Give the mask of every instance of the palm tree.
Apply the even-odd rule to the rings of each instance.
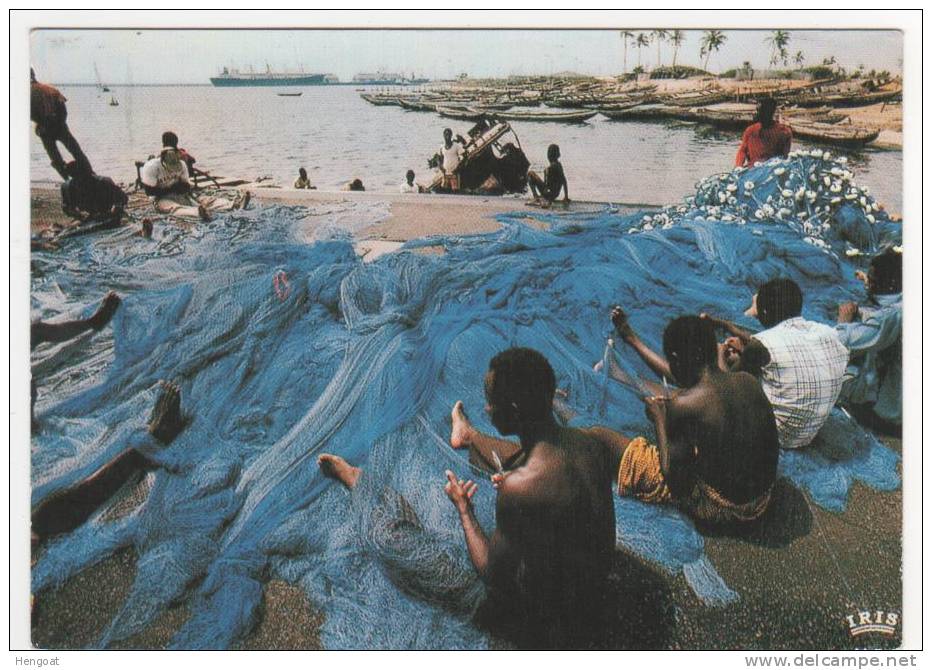
[[[650,46],[650,39],[648,35],[644,33],[638,33],[636,40],[636,44],[638,51],[638,66],[641,67],[641,51],[642,47]]]
[[[623,30],[619,32],[623,42],[624,47],[623,66],[623,74],[627,74],[627,54],[628,40],[635,37],[634,33],[628,30]]]
[[[656,29],[651,31],[651,35],[657,46],[657,62],[655,67],[658,68],[661,66],[661,43],[667,39],[669,32],[666,30]]]
[[[718,51],[727,38],[723,32],[719,30],[708,30],[703,32],[703,37],[701,41],[700,57],[704,57],[703,69],[707,71],[709,57],[713,51]]]
[[[685,33],[681,30],[673,30],[670,34],[669,41],[674,47],[672,63],[672,67],[675,68],[676,64],[677,54],[679,48],[685,40]]]
[[[802,51],[797,51],[794,57],[794,61],[798,68],[798,69],[802,69],[802,67],[805,61],[805,57]]]
[[[788,54],[787,47],[790,37],[790,32],[782,30],[774,30],[770,37],[765,40],[771,47],[771,54],[770,63],[772,66],[782,61],[785,66],[788,62]]]

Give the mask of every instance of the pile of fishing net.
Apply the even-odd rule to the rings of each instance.
[[[490,639],[470,618],[483,593],[466,553],[457,515],[443,493],[444,469],[472,476],[464,456],[448,447],[450,407],[461,399],[479,429],[494,432],[483,415],[482,375],[491,356],[508,346],[530,346],[547,355],[580,423],[603,424],[629,435],[651,434],[638,394],[591,369],[605,355],[611,306],[624,305],[641,337],[658,349],[664,324],[678,314],[708,312],[754,327],[741,315],[761,281],[787,275],[804,288],[806,317],[830,322],[837,303],[864,297],[853,270],[862,259],[834,251],[845,243],[834,226],[820,234],[828,247],[810,244],[798,218],[748,220],[742,225],[724,225],[701,209],[715,189],[705,182],[687,211],[664,210],[670,224],[646,229],[641,214],[624,216],[613,210],[563,216],[520,213],[499,217],[503,228],[493,234],[423,239],[365,265],[355,256],[351,240],[339,237],[307,245],[302,236],[304,210],[275,207],[226,215],[189,231],[158,227],[154,242],[120,231],[69,241],[62,252],[33,254],[33,317],[88,313],[108,288],[125,296],[111,328],[57,348],[43,346],[34,353],[42,429],[32,440],[33,503],[89,474],[132,444],[166,466],[154,472],[144,504],[127,514],[113,515],[106,506],[77,531],[50,540],[32,572],[33,590],[53,586],[125,545],[140,556],[132,592],[97,644],[103,647],[141,631],[168,607],[184,602],[191,614],[171,642],[173,648],[227,648],[249,633],[256,621],[264,582],[277,577],[299,585],[325,616],[321,640],[327,648],[484,648]],[[819,505],[841,510],[854,480],[886,491],[899,486],[898,457],[842,414],[836,416],[819,437],[826,446],[783,455],[780,468]],[[615,498],[618,546],[670,574],[683,573],[698,598],[711,606],[733,602],[741,585],[726,585],[704,553],[702,537],[687,518],[671,508]],[[171,445],[162,448],[147,441],[144,424],[162,378],[179,382],[189,423]],[[750,169],[732,178],[780,187],[808,177],[813,158]],[[365,469],[352,493],[321,474],[316,458],[327,451]],[[494,526],[494,490],[482,478],[474,509],[486,530]],[[635,372],[649,373],[629,352],[617,352]],[[886,240],[898,244],[899,225],[883,222]],[[443,245],[443,255],[418,254],[418,247]]]

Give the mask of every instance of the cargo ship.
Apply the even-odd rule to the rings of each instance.
[[[275,72],[267,65],[265,72],[243,72],[236,69],[224,67],[219,75],[209,78],[213,86],[225,87],[286,86],[311,86],[339,84],[339,80],[335,75],[323,73],[285,72]]]

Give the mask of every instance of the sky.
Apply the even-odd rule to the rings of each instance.
[[[439,79],[450,78],[464,72],[476,78],[515,75],[549,75],[568,70],[597,76],[619,74],[623,69],[623,43],[618,30],[488,30],[484,31],[414,30],[80,30],[40,29],[31,33],[31,62],[40,81],[60,84],[96,82],[95,64],[106,84],[204,84],[224,66],[282,69],[333,73],[346,82],[358,73],[382,70]],[[899,31],[829,30],[790,30],[789,53],[803,52],[806,64],[817,64],[830,55],[849,70],[863,64],[869,69],[902,72],[902,37]],[[770,50],[765,42],[771,31],[727,30],[724,46],[709,59],[709,70],[724,71],[748,61],[758,68],[769,68]],[[700,66],[700,30],[687,30],[685,43],[679,49],[677,64]],[[629,71],[640,62],[647,69],[657,65],[657,47],[655,42],[640,52],[629,42],[627,57]],[[671,45],[661,43],[660,63],[669,64],[674,53]]]

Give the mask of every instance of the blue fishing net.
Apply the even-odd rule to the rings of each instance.
[[[470,618],[484,595],[465,550],[457,515],[443,493],[444,469],[471,475],[464,455],[449,448],[449,410],[460,399],[479,429],[494,432],[483,415],[482,375],[491,356],[508,346],[532,346],[547,355],[580,425],[603,424],[629,435],[651,434],[638,392],[592,370],[593,363],[615,356],[628,370],[649,376],[640,360],[606,346],[611,306],[625,305],[638,332],[655,348],[670,317],[706,311],[755,326],[742,315],[759,283],[779,275],[794,278],[806,293],[804,316],[828,322],[837,303],[862,297],[853,271],[864,264],[846,230],[859,230],[859,253],[898,243],[900,231],[867,196],[836,202],[829,175],[854,188],[841,163],[808,154],[705,180],[686,204],[656,212],[624,216],[609,206],[595,213],[563,215],[518,212],[500,217],[502,230],[481,236],[425,238],[365,265],[355,255],[351,240],[335,236],[309,245],[301,234],[305,209],[272,207],[226,215],[188,231],[158,226],[155,242],[121,231],[68,240],[60,253],[33,253],[33,318],[91,313],[106,288],[125,297],[109,328],[65,345],[39,347],[34,355],[41,429],[32,439],[32,503],[79,480],[131,445],[160,463],[143,504],[115,521],[106,506],[77,531],[50,540],[32,573],[33,590],[53,586],[122,546],[133,545],[139,556],[136,579],[125,603],[96,645],[104,647],[144,629],[165,608],[184,601],[192,614],[170,643],[173,648],[227,648],[248,633],[256,622],[263,582],[274,576],[300,585],[325,615],[321,639],[327,648],[485,648],[490,638]],[[840,413],[823,429],[822,448],[783,454],[779,470],[828,509],[842,509],[853,480],[884,490],[899,486],[898,457]],[[704,554],[702,537],[676,509],[615,498],[618,545],[673,575],[682,572],[698,597],[711,606],[732,602],[741,586],[725,584]],[[151,442],[144,425],[162,377],[180,383],[188,426],[168,447]],[[365,469],[352,492],[320,474],[316,458],[327,451]],[[474,505],[484,528],[494,526],[494,492],[483,478]],[[794,196],[803,180],[815,186],[816,199]],[[418,247],[443,245],[444,255],[419,254]]]

